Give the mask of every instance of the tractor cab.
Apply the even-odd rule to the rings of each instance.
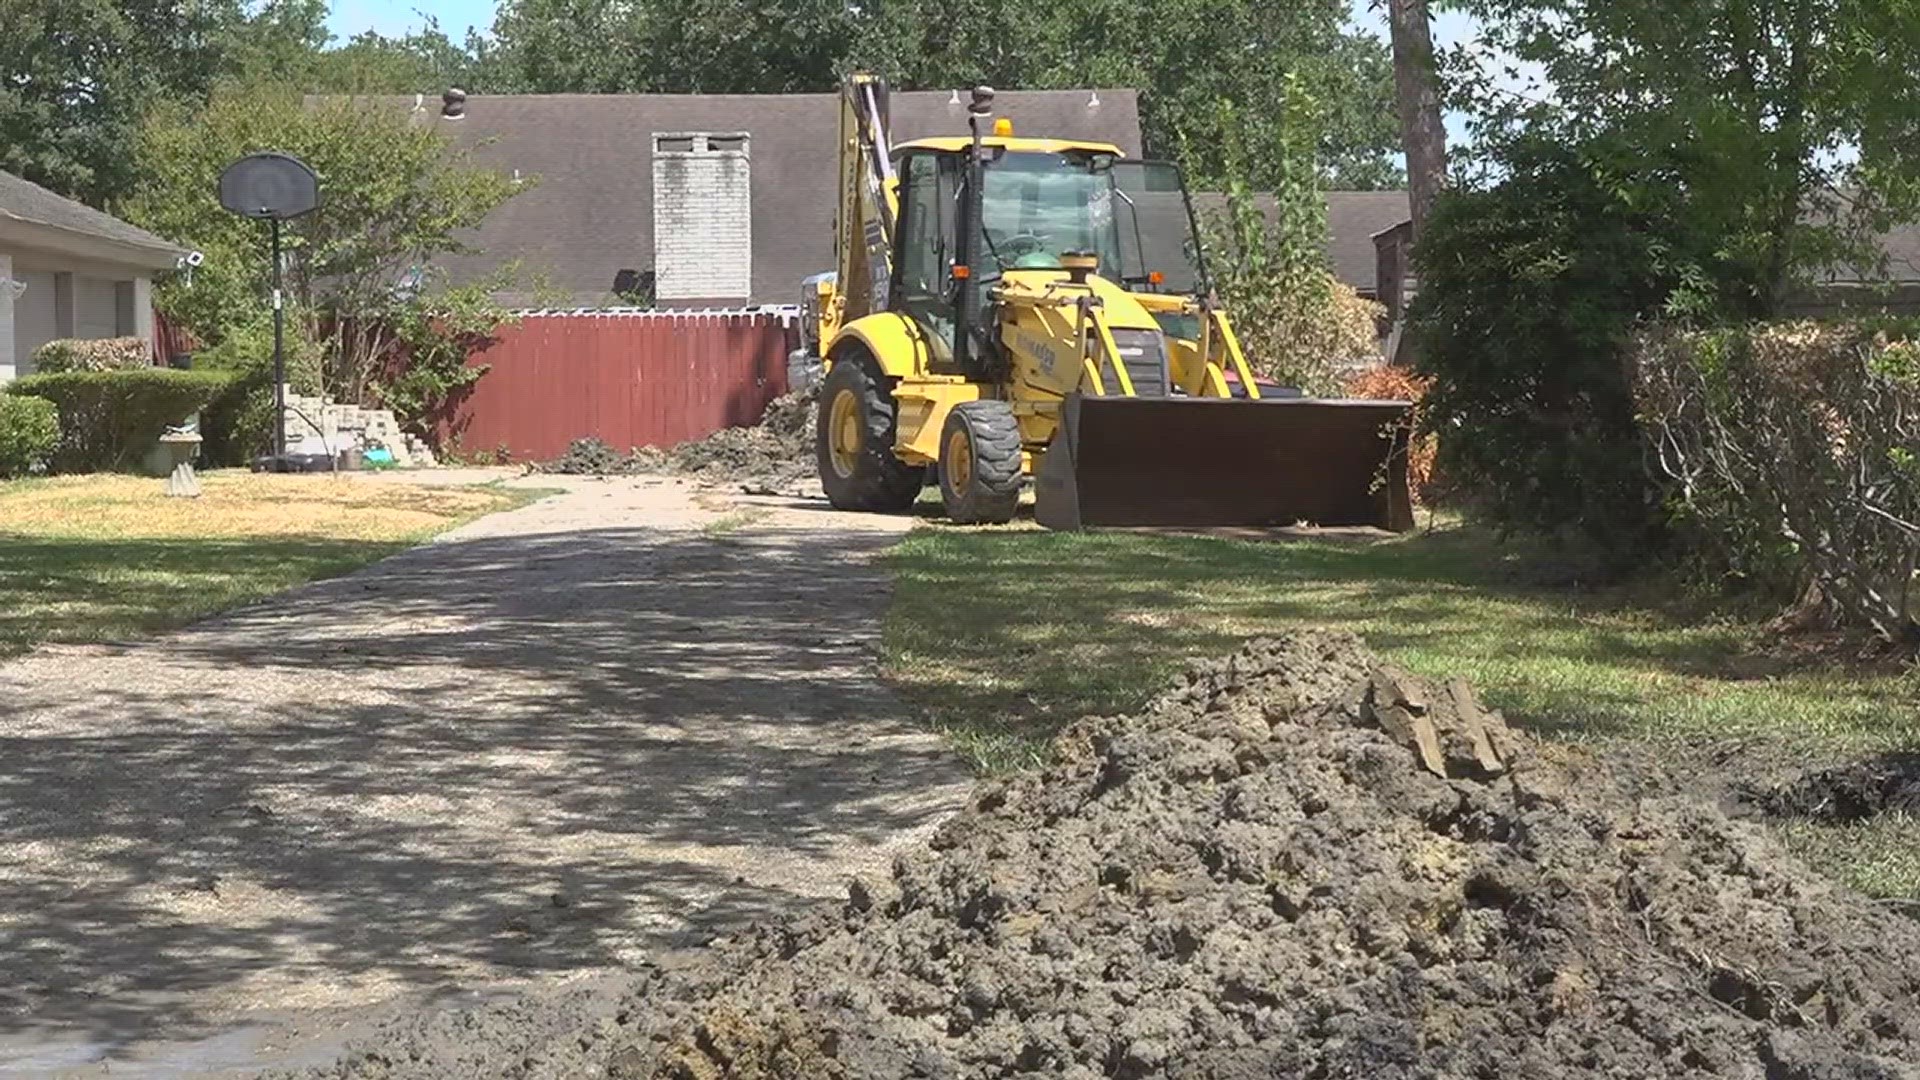
[[[902,144],[895,153],[899,215],[893,255],[895,308],[916,320],[927,335],[938,368],[973,374],[955,360],[955,325],[965,322],[972,338],[960,350],[975,360],[991,354],[995,321],[989,315],[994,287],[1002,282],[1021,289],[1044,289],[1049,282],[1098,278],[1116,292],[1173,297],[1204,295],[1207,290],[1194,216],[1180,169],[1173,163],[1128,159],[1113,145],[997,136],[980,140],[978,199],[970,208],[966,197],[973,146],[964,138],[927,139]],[[1159,317],[1167,331],[1192,333],[1176,310]]]

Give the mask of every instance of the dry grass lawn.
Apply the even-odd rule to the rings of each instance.
[[[491,488],[432,488],[314,476],[215,472],[203,475],[204,496],[196,500],[166,498],[160,480],[122,475],[73,476],[0,483],[0,656],[18,653],[44,642],[114,641],[182,624],[312,580],[345,573],[483,514],[524,502],[525,493]]]

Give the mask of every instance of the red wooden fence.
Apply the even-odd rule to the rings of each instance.
[[[786,391],[786,358],[794,335],[790,318],[778,314],[707,312],[596,312],[524,315],[470,361],[491,368],[460,401],[444,431],[450,446],[469,454],[505,449],[517,460],[543,460],[561,455],[573,439],[594,435],[619,451],[646,445],[668,446],[703,437],[723,428],[756,424],[770,401]]]

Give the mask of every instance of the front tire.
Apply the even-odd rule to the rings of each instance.
[[[902,462],[895,454],[897,412],[890,385],[874,360],[863,352],[851,350],[835,361],[823,386],[817,409],[817,467],[830,504],[838,509],[867,512],[900,512],[911,508],[925,484],[925,469]]]
[[[1022,441],[1017,419],[1007,402],[990,400],[962,403],[951,410],[943,429],[940,460],[941,489],[948,518],[959,524],[1003,524],[1014,519],[1022,484]]]

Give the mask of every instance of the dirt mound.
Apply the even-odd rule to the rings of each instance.
[[[856,884],[845,904],[722,943],[694,970],[641,978],[607,1016],[534,1050],[518,1040],[498,1075],[673,1078],[1274,1077],[1749,1077],[1770,1080],[1920,1077],[1920,926],[1806,871],[1757,829],[1694,800],[1648,796],[1600,762],[1534,745],[1481,707],[1463,683],[1437,684],[1385,669],[1349,634],[1309,633],[1263,642],[1195,669],[1136,718],[1087,719],[1063,735],[1056,768],[983,788],[974,804],[876,890]],[[332,1075],[441,1075],[425,1056],[385,1046]]]
[[[686,476],[717,485],[742,488],[750,493],[802,495],[815,491],[815,393],[810,390],[783,395],[770,403],[758,425],[748,428],[728,428],[703,439],[665,449],[644,447],[623,455],[595,437],[575,440],[561,458],[533,466],[533,472],[578,475],[668,474]]]

